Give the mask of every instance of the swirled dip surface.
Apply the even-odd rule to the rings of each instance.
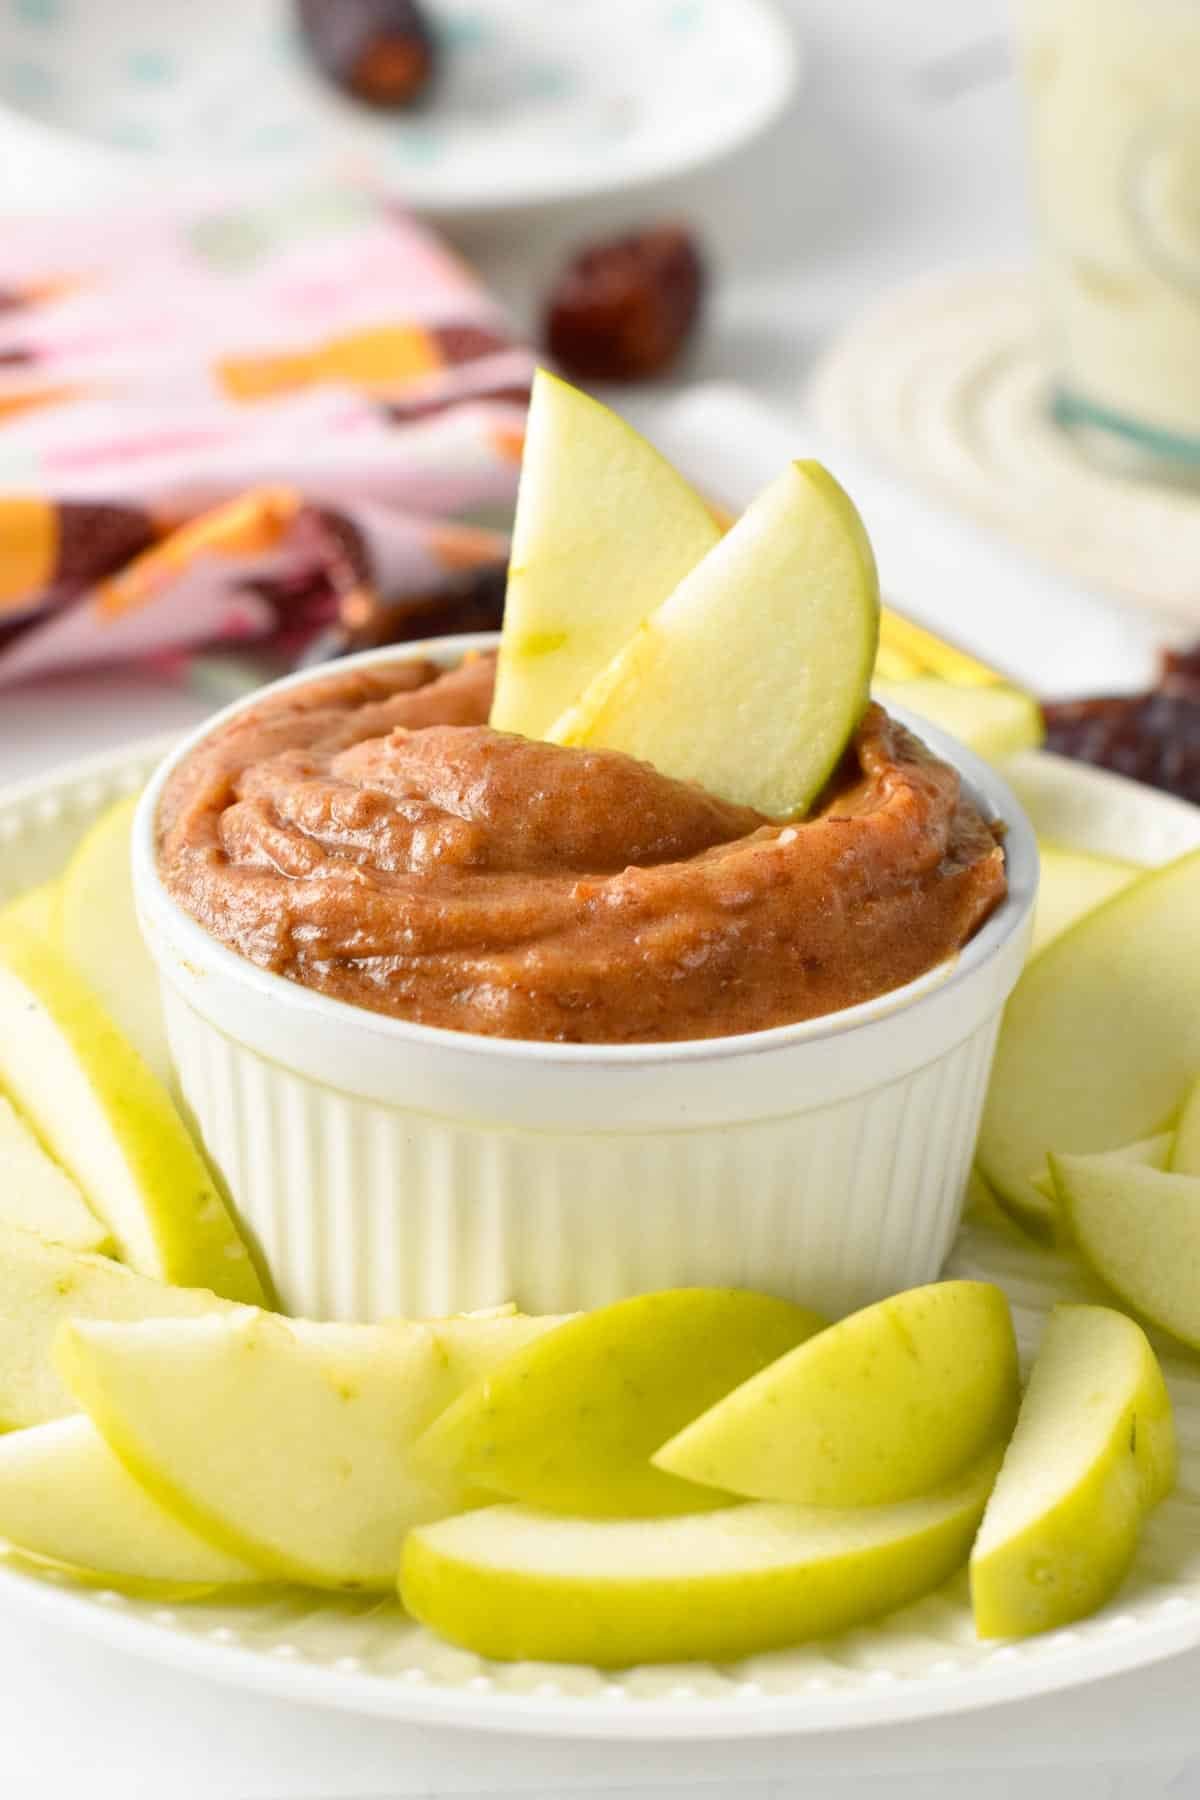
[[[159,812],[160,871],[172,895],[203,927],[257,965],[341,1000],[424,1024],[510,1038],[609,1043],[676,1040],[754,1031],[833,1012],[905,983],[958,951],[1005,894],[1003,852],[951,769],[873,706],[819,811],[802,823],[772,821],[614,752],[556,747],[487,728],[494,664],[482,657],[446,674],[422,661],[337,673],[268,697],[211,733],[173,773]]]

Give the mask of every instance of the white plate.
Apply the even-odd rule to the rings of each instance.
[[[417,112],[381,114],[341,97],[313,68],[292,24],[289,0],[244,0],[235,8],[177,0],[116,0],[63,7],[50,0],[4,0],[0,7],[0,103],[33,123],[50,159],[73,143],[93,184],[211,183],[216,176],[273,184],[339,175],[382,185],[418,208],[443,214],[568,199],[635,188],[721,157],[764,127],[783,108],[799,70],[795,42],[767,0],[433,0],[446,51],[437,94]]]
[[[585,1668],[490,1664],[442,1643],[406,1619],[393,1601],[287,1590],[257,1605],[214,1601],[170,1607],[90,1589],[10,1563],[0,1567],[0,1603],[15,1615],[23,1606],[129,1651],[222,1681],[286,1698],[415,1722],[514,1732],[610,1739],[735,1738],[845,1729],[964,1711],[1084,1683],[1200,1645],[1200,1366],[1163,1347],[1183,1447],[1180,1487],[1149,1521],[1135,1570],[1112,1606],[1072,1629],[1008,1646],[975,1640],[963,1578],[879,1624],[832,1640],[725,1666],[691,1665],[610,1673]],[[1157,863],[1200,844],[1200,810],[1041,753],[1011,763],[1009,775],[1036,822],[1055,839]],[[0,796],[0,899],[53,874],[91,818],[110,800],[139,786],[165,747],[161,742],[111,754]],[[964,1229],[951,1261],[952,1272],[1000,1281],[1013,1303],[1022,1351],[1030,1354],[1048,1306],[1058,1297],[1095,1295],[1087,1276],[1068,1257],[1038,1249],[1002,1226],[975,1220]]]

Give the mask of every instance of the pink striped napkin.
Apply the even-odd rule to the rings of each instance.
[[[317,635],[338,631],[347,606],[412,607],[417,618],[502,563],[517,478],[532,360],[482,285],[441,241],[407,215],[362,193],[320,191],[263,208],[8,222],[0,246],[0,684],[70,667],[230,641],[282,643],[294,655]]]

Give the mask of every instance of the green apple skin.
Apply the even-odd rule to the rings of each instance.
[[[414,1617],[452,1642],[491,1659],[580,1663],[605,1667],[694,1660],[727,1661],[843,1631],[903,1606],[943,1583],[965,1560],[1000,1460],[995,1452],[949,1488],[897,1506],[838,1511],[759,1503],[680,1517],[636,1521],[559,1518],[518,1505],[498,1505],[417,1529],[406,1540],[400,1583],[401,1601]]]
[[[654,1465],[681,1477],[751,1498],[839,1508],[893,1504],[932,1491],[958,1474],[1011,1432],[1020,1400],[1017,1350],[1008,1303],[1000,1289],[979,1281],[946,1281],[902,1293],[850,1315],[771,1364],[689,1424],[654,1456]]]
[[[710,1509],[719,1502],[715,1494],[653,1467],[649,1457],[674,1431],[752,1374],[822,1328],[823,1320],[786,1301],[734,1289],[679,1289],[638,1296],[583,1314],[514,1355],[466,1392],[436,1421],[417,1448],[421,1466],[546,1510],[597,1517],[643,1517]]]
[[[1174,1172],[1200,1177],[1200,1075],[1190,1086],[1180,1113],[1173,1143],[1170,1166]]]
[[[879,632],[879,585],[871,544],[853,504],[828,471],[815,462],[797,462],[768,487],[546,734],[552,742],[621,751],[652,764],[666,775],[697,782],[710,792],[779,819],[802,814],[825,785],[866,709]]]
[[[495,729],[539,739],[718,541],[721,533],[706,503],[645,439],[605,406],[542,369],[535,375],[527,424],[491,723]]]
[[[980,1637],[1019,1637],[1063,1626],[1097,1611],[1118,1588],[1131,1566],[1145,1513],[1169,1491],[1175,1476],[1175,1441],[1170,1402],[1160,1368],[1143,1332],[1134,1322],[1104,1306],[1057,1306],[1036,1359],[1018,1423],[971,1556],[970,1577],[975,1624]]]
[[[160,1081],[168,1086],[173,1077],[155,968],[143,942],[134,907],[131,865],[131,835],[137,795],[117,801],[94,823],[73,854],[62,877],[57,922],[57,943],[81,972],[115,1024]]]
[[[100,1252],[112,1247],[107,1229],[84,1202],[78,1188],[64,1170],[48,1156],[29,1127],[4,1096],[0,1094],[0,1220],[76,1250]]]
[[[35,1426],[79,1410],[57,1373],[52,1350],[60,1326],[69,1319],[136,1320],[153,1317],[195,1317],[231,1309],[231,1303],[206,1290],[172,1287],[143,1276],[106,1257],[74,1252],[23,1230],[0,1224],[0,1432]]]
[[[76,1181],[90,1207],[107,1226],[123,1260],[139,1272],[180,1286],[207,1287],[233,1300],[262,1304],[266,1298],[261,1278],[198,1149],[161,1084],[108,1017],[86,982],[60,952],[28,932],[12,926],[0,933],[0,1081],[32,1123],[46,1147]]]
[[[874,680],[873,696],[886,707],[899,706],[916,713],[987,760],[998,764],[1021,750],[1039,747],[1045,737],[1041,708],[1033,696],[1005,683],[969,685],[951,682],[935,676],[915,676],[906,680]]]
[[[1139,865],[1042,842],[1039,846],[1041,868],[1031,956],[1045,948],[1087,914],[1124,889],[1145,872]]]
[[[1110,1156],[1051,1156],[1051,1169],[1065,1217],[1083,1257],[1108,1287],[1137,1313],[1191,1347],[1200,1350],[1200,1178]]]
[[[1137,879],[1058,938],[1029,964],[1009,1001],[1000,1034],[978,1147],[979,1167],[1007,1210],[1036,1234],[1054,1236],[1059,1224],[1058,1209],[1031,1185],[1050,1152],[1091,1155],[1165,1130],[1176,1117],[1181,1093],[1200,1065],[1200,851]]]
[[[214,1545],[277,1578],[328,1588],[392,1590],[404,1535],[413,1526],[477,1503],[470,1485],[456,1476],[431,1476],[416,1465],[412,1446],[456,1394],[460,1372],[428,1323],[353,1325],[287,1320],[247,1307],[211,1317],[126,1324],[68,1322],[59,1333],[56,1351],[60,1373],[113,1451],[148,1492],[178,1520]],[[493,1334],[490,1347],[502,1366],[511,1341]],[[485,1353],[480,1339],[467,1360],[477,1367]]]
[[[56,940],[61,904],[61,883],[56,881],[44,884],[21,894],[0,908],[0,930],[11,924],[50,941]]]
[[[217,1589],[263,1585],[261,1571],[220,1551],[176,1521],[130,1475],[87,1418],[79,1415],[0,1436],[0,1536],[24,1554],[63,1567],[80,1579],[146,1597],[185,1598]]]

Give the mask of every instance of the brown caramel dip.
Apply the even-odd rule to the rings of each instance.
[[[961,789],[958,774],[873,705],[817,809],[803,821],[774,821],[613,751],[566,748],[496,732],[487,727],[495,662],[482,656],[446,673],[430,662],[403,660],[333,673],[277,692],[218,726],[177,768],[165,789],[157,827],[161,876],[174,899],[210,933],[258,966],[338,1000],[414,1022],[492,1036],[574,1043],[647,1043],[748,1033],[836,1012],[899,987],[955,955],[1006,894],[1004,858],[996,833]]]

